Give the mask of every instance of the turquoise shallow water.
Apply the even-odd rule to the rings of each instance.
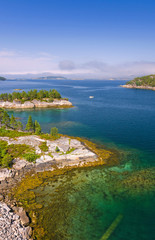
[[[55,80],[47,81],[12,81],[1,82],[0,92],[12,91],[16,88],[21,88],[28,91],[30,88],[45,89],[56,88],[65,97],[69,97],[75,107],[71,109],[59,110],[46,109],[38,110],[14,111],[15,115],[20,118],[25,125],[29,114],[41,123],[43,131],[49,132],[51,127],[56,126],[61,133],[76,136],[85,137],[100,144],[119,150],[122,162],[120,166],[109,168],[95,168],[73,171],[62,177],[58,178],[54,187],[53,182],[49,183],[44,187],[40,186],[36,191],[38,202],[42,202],[44,206],[42,213],[44,217],[43,223],[48,232],[46,239],[64,239],[81,240],[86,239],[95,240],[100,239],[105,232],[120,213],[124,216],[115,230],[109,237],[110,240],[118,240],[135,239],[152,240],[154,237],[154,211],[153,178],[151,170],[154,166],[155,154],[155,127],[154,123],[155,115],[155,92],[147,90],[124,89],[120,87],[126,81],[53,81]],[[90,94],[94,96],[94,99],[89,99]]]

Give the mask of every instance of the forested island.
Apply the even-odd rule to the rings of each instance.
[[[149,75],[147,76],[139,77],[132,79],[134,80],[128,81],[125,85],[121,85],[122,87],[127,88],[131,88],[144,89],[155,90],[155,75]]]
[[[0,75],[0,81],[3,81],[7,79],[5,77],[1,77]]]
[[[65,98],[62,98],[60,93],[57,90],[53,89],[48,91],[46,90],[42,90],[38,91],[35,89],[27,92],[23,91],[22,92],[16,91],[15,91],[12,93],[4,93],[0,94],[0,107],[3,108],[40,108],[53,107],[58,108],[60,107],[64,108],[68,107],[72,107],[72,103],[67,100],[69,99]]]
[[[37,80],[66,80],[67,78],[60,76],[43,76],[45,77],[40,77],[34,78]]]

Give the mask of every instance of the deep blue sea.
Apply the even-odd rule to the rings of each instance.
[[[0,93],[5,92],[11,92],[17,88],[27,91],[31,89],[56,89],[61,93],[62,97],[68,97],[75,107],[70,109],[51,109],[21,110],[9,111],[10,115],[12,112],[17,117],[25,124],[30,114],[40,123],[44,132],[50,132],[51,127],[57,126],[59,132],[68,135],[84,137],[110,148],[118,149],[123,155],[124,161],[120,167],[108,169],[100,168],[82,171],[77,173],[77,179],[80,179],[75,187],[75,172],[73,177],[71,174],[69,183],[61,181],[65,184],[65,189],[67,189],[67,183],[70,187],[70,191],[64,190],[66,200],[71,205],[65,204],[72,207],[65,220],[65,224],[68,226],[65,234],[54,238],[50,238],[50,225],[47,230],[49,234],[45,239],[50,239],[95,240],[100,239],[116,217],[121,213],[123,217],[117,229],[112,232],[108,238],[102,239],[117,240],[126,240],[130,239],[139,240],[150,240],[154,239],[154,198],[152,191],[149,187],[150,178],[148,181],[148,185],[141,180],[137,180],[134,175],[139,171],[152,171],[155,161],[155,91],[145,90],[128,89],[119,87],[127,81],[123,81],[75,80],[8,80],[0,83]],[[113,180],[105,181],[104,176],[110,172],[122,172],[122,166],[124,167],[124,171],[128,171],[133,174],[127,189],[128,194],[126,196],[115,189]],[[145,188],[143,195],[141,190],[136,192],[131,188],[138,188],[133,186],[134,178],[138,181],[142,181],[140,187]],[[48,196],[45,206],[49,201],[49,207],[52,200]],[[61,230],[63,225],[57,225],[57,231]],[[45,192],[52,191],[49,183],[49,190],[46,187]],[[143,176],[145,181],[149,174],[144,172],[148,175]],[[107,179],[111,179],[111,175],[107,175]],[[38,202],[42,202],[42,199],[38,197]],[[91,100],[89,96],[95,96]],[[85,176],[89,176],[86,181]],[[117,191],[113,196],[113,191]],[[105,194],[110,197],[105,198]],[[72,226],[69,225],[72,221]]]

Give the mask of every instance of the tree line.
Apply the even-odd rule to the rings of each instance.
[[[20,100],[21,102],[30,101],[35,100],[33,99],[41,100],[48,99],[49,102],[51,102],[55,99],[61,99],[61,96],[59,92],[55,89],[49,90],[50,91],[44,90],[37,91],[36,89],[26,92],[24,91],[20,92],[18,92],[14,91],[13,93],[4,93],[0,94],[0,100],[7,101],[13,102],[11,101],[16,100]]]
[[[127,82],[126,84],[139,86],[146,86],[155,87],[155,75],[150,75],[146,76],[134,78],[133,80]]]
[[[27,123],[25,129],[23,129],[23,124],[15,118],[13,114],[12,113],[11,118],[5,109],[1,108],[0,109],[0,127],[1,127],[14,130],[25,130],[26,132],[30,132],[34,133],[38,135],[42,133],[42,130],[40,125],[37,120],[33,121],[31,115],[29,115]],[[50,133],[52,137],[57,137],[58,135],[58,129],[56,127],[52,127]]]
[[[14,130],[24,130],[23,128],[23,124],[15,118],[13,114],[12,113],[11,118],[9,115],[4,109],[0,108],[0,127],[6,128]],[[41,127],[39,123],[38,123],[36,119],[34,123],[32,120],[32,118],[33,117],[29,116],[25,129],[25,131],[32,132],[37,133],[35,134],[40,134],[41,132]]]

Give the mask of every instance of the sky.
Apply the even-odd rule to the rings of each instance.
[[[120,78],[129,78],[136,75],[155,74],[155,0],[71,0],[0,0],[0,74],[12,74],[37,73],[48,72],[52,74],[64,75],[87,78],[97,78],[101,79]]]

